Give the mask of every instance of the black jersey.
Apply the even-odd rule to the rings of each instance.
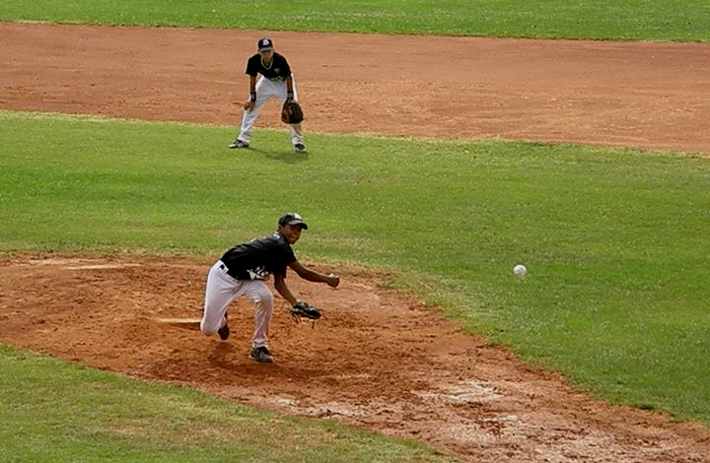
[[[227,268],[230,276],[240,280],[262,280],[267,278],[270,273],[285,275],[287,265],[293,262],[297,259],[290,245],[281,234],[275,233],[273,235],[260,239],[256,239],[244,244],[237,245],[225,252],[221,259]]]
[[[291,75],[291,70],[286,58],[278,53],[274,52],[272,58],[270,65],[268,68],[263,65],[261,55],[257,53],[249,58],[247,62],[246,73],[247,75],[255,77],[259,74],[263,75],[266,79],[275,79],[284,80]]]

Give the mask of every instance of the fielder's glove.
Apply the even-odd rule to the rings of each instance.
[[[300,323],[300,320],[303,318],[315,321],[322,317],[320,311],[306,302],[300,301],[295,304],[290,310],[291,315],[296,323]]]
[[[297,101],[291,99],[287,99],[284,103],[282,108],[281,117],[282,122],[289,124],[296,124],[302,122],[304,119],[304,115],[302,109],[300,105]]]

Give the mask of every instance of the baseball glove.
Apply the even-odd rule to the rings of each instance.
[[[300,301],[295,304],[290,310],[291,315],[295,322],[299,323],[303,318],[315,321],[322,317],[320,311],[306,302]]]
[[[302,122],[304,119],[304,115],[301,107],[299,103],[295,100],[287,99],[284,103],[282,108],[281,117],[282,122],[289,124],[296,124]]]

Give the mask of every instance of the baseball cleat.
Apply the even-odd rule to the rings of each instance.
[[[225,316],[225,323],[217,332],[221,340],[223,340],[223,341],[227,340],[230,334],[230,330],[227,321],[226,323],[227,317],[226,313]]]
[[[249,355],[250,359],[263,363],[271,363],[275,360],[268,349],[264,346],[256,348],[252,348]]]
[[[295,146],[294,144],[294,149],[295,153],[302,154],[307,152],[307,150],[304,144],[296,144]]]
[[[235,140],[228,146],[230,149],[247,148],[249,147],[249,144],[241,140],[237,139],[238,140]]]

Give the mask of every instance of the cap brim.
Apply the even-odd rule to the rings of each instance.
[[[260,51],[268,51],[273,50],[273,47],[271,47],[261,48],[261,47],[257,50]]]
[[[302,221],[298,220],[293,220],[289,222],[288,221],[287,225],[292,225],[292,226],[296,225],[300,225],[303,229],[308,229],[308,227],[306,223]]]

